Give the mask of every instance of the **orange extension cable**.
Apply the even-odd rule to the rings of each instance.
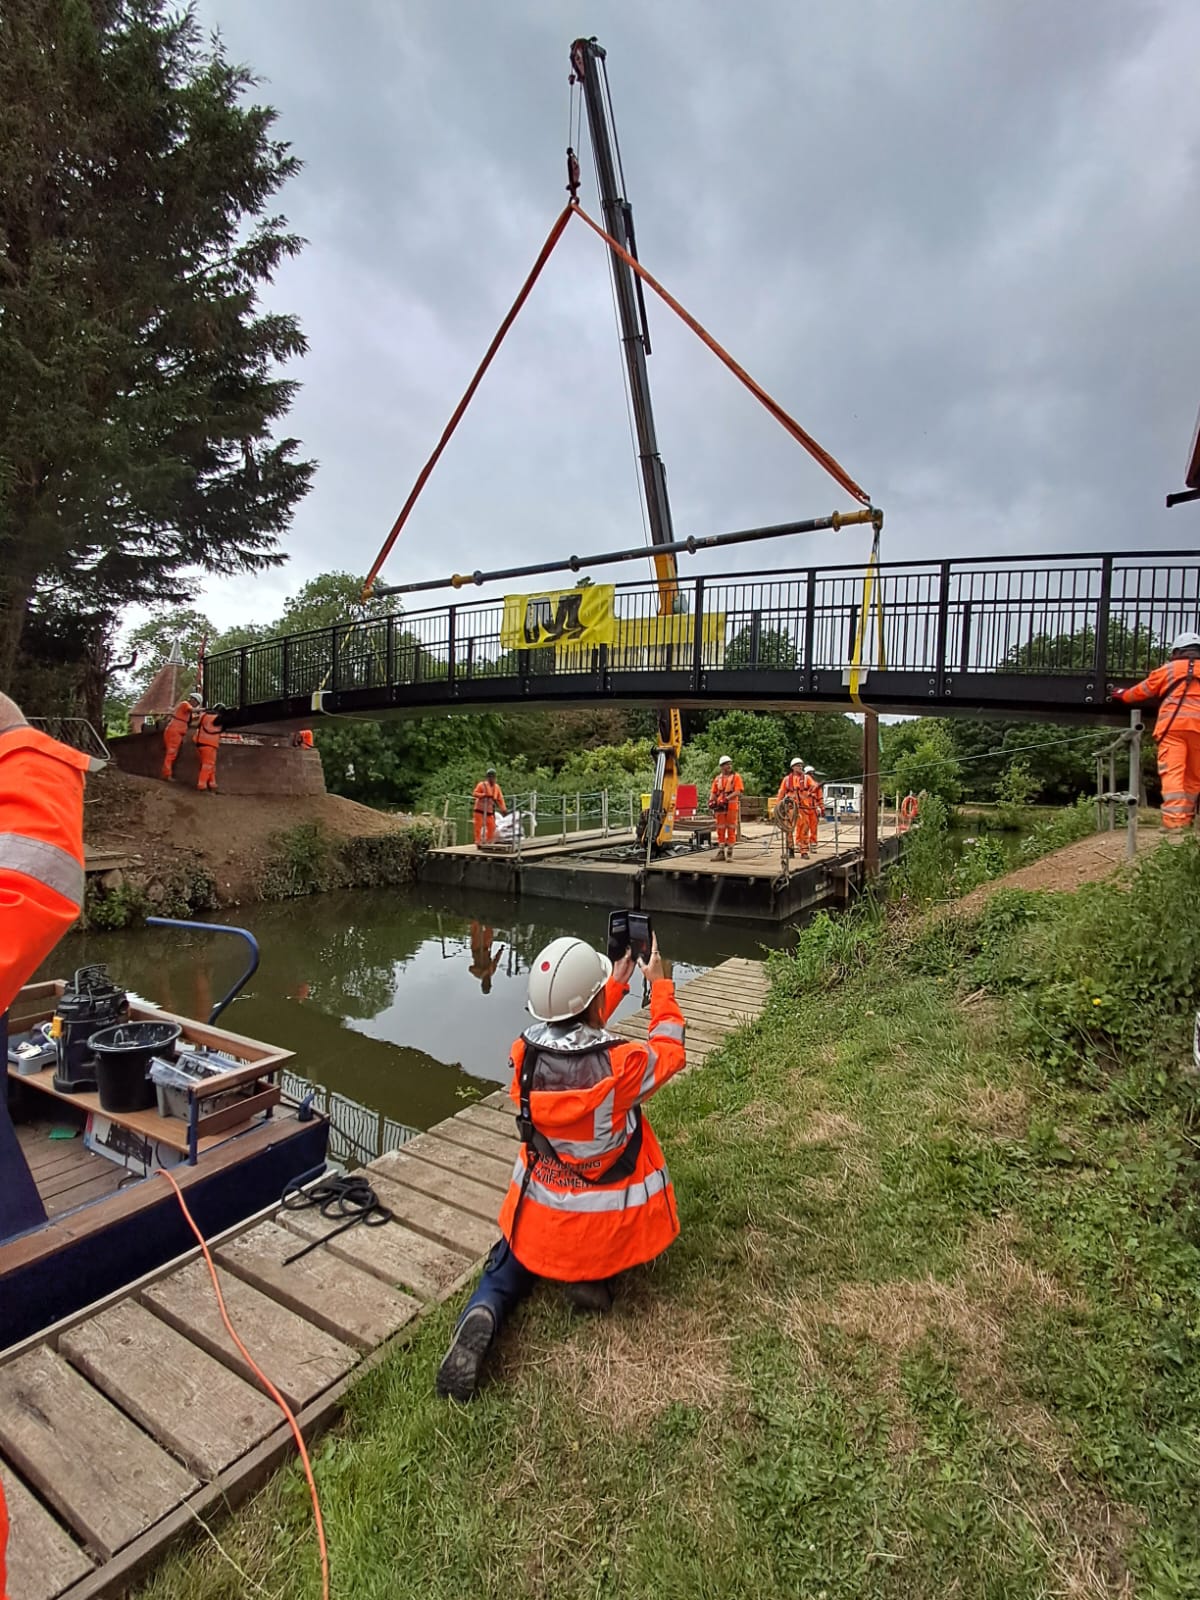
[[[372,566],[363,586],[362,598],[365,602],[379,573],[434,468],[464,414],[509,329],[517,317],[573,214],[577,214],[679,317],[784,428],[841,486],[864,506],[871,506],[870,498],[837,461],[783,409],[685,308],[627,251],[574,200],[559,214],[534,264],[430,456],[423,467]]]
[[[157,1172],[171,1185],[188,1224],[199,1244],[209,1271],[222,1320],[229,1335],[263,1388],[284,1414],[297,1445],[311,1496],[321,1564],[323,1600],[330,1600],[330,1575],[327,1545],[318,1494],[310,1460],[299,1424],[286,1400],[257,1364],[237,1334],[229,1317],[212,1256],[205,1240],[186,1203],[181,1188],[169,1170],[160,1167]]]

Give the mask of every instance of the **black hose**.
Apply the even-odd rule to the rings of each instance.
[[[295,1181],[285,1186],[281,1199],[282,1209],[289,1210],[319,1209],[320,1215],[328,1220],[339,1220],[339,1225],[323,1236],[312,1241],[286,1258],[282,1264],[288,1265],[360,1223],[369,1227],[381,1226],[394,1219],[392,1211],[381,1204],[368,1180],[362,1174],[330,1175],[309,1188],[297,1187]]]

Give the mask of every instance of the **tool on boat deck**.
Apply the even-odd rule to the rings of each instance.
[[[57,1092],[65,1094],[93,1093],[97,1087],[96,1057],[88,1041],[100,1030],[126,1021],[129,1014],[128,995],[111,981],[106,965],[95,964],[78,968],[58,1000],[50,1026],[50,1038],[55,1042],[57,1057],[53,1086]]]

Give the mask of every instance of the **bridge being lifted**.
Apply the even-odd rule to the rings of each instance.
[[[604,612],[603,643],[590,643],[568,616],[553,643],[535,622],[553,613],[548,594],[461,601],[408,614],[402,611],[267,640],[209,656],[204,663],[204,698],[228,707],[227,728],[295,727],[322,714],[382,718],[446,712],[592,705],[716,707],[1018,717],[1119,724],[1129,715],[1111,700],[1112,685],[1138,679],[1165,657],[1175,633],[1200,627],[1200,550],[1115,552],[1054,557],[988,557],[879,564],[867,572],[850,565],[680,577],[674,613],[663,616],[658,583],[607,585],[588,602]]]

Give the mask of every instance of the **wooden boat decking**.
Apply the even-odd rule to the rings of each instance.
[[[63,1126],[47,1121],[16,1124],[17,1138],[48,1217],[53,1218],[91,1201],[116,1192],[131,1175],[105,1157],[91,1152],[84,1147],[81,1129],[70,1128],[70,1138],[51,1138],[51,1134]]]
[[[21,1600],[88,1600],[123,1588],[173,1540],[254,1490],[295,1446],[277,1410],[256,1387],[220,1321],[206,1266],[196,1251],[0,1355],[0,1472],[12,1519],[9,1590]],[[333,1234],[337,1224],[314,1211],[274,1207],[212,1241],[224,1294],[238,1334],[291,1403],[307,1436],[335,1419],[350,1382],[406,1339],[423,1311],[453,1296],[474,1276],[497,1233],[495,1221],[518,1149],[509,1096],[498,1090],[365,1168],[394,1222]],[[679,999],[688,1022],[689,1065],[700,1063],[734,1029],[760,1014],[768,988],[761,962],[730,960],[680,988]],[[644,1010],[615,1025],[624,1037],[644,1037],[648,1020]],[[298,1260],[288,1260],[305,1242],[319,1246]]]

